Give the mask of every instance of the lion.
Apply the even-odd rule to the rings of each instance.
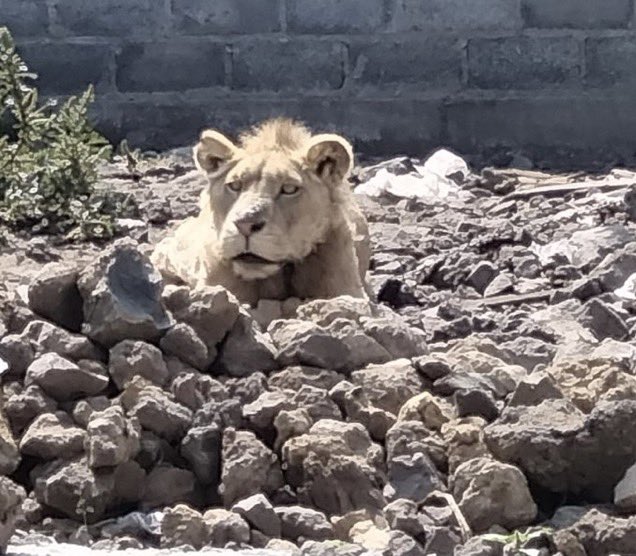
[[[194,288],[206,285],[221,285],[231,292],[243,303],[254,305],[261,299],[283,300],[292,297],[303,299],[323,299],[346,295],[367,299],[365,277],[370,258],[369,232],[366,219],[357,205],[346,179],[353,165],[353,151],[349,142],[337,134],[313,134],[304,126],[287,118],[267,121],[247,132],[235,143],[218,131],[204,130],[193,151],[195,164],[207,177],[208,184],[201,196],[199,215],[186,220],[169,236],[157,245],[150,259],[168,283],[184,284]]]

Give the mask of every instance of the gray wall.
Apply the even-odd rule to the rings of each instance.
[[[604,161],[632,162],[636,148],[636,36],[634,32],[634,0],[0,0],[0,22],[12,30],[28,63],[40,74],[43,93],[58,96],[78,91],[94,82],[99,96],[95,111],[100,127],[113,139],[127,138],[133,145],[161,148],[191,143],[203,126],[214,126],[228,132],[273,115],[290,115],[327,129],[337,129],[353,138],[359,151],[376,154],[405,152],[421,156],[434,146],[448,145],[465,154],[480,153],[492,161],[506,163],[506,153],[519,151],[547,164],[572,165]]]

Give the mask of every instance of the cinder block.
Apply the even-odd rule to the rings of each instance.
[[[457,88],[461,85],[462,65],[462,46],[459,41],[451,37],[407,39],[386,38],[373,38],[370,42],[362,41],[354,41],[350,47],[350,56],[352,67],[352,78],[356,86],[398,89],[416,87],[420,90],[427,89]]]
[[[288,28],[290,32],[307,33],[347,33],[374,32],[382,30],[385,25],[388,12],[387,0],[287,0]]]
[[[548,148],[566,147],[572,149],[617,151],[624,147],[633,150],[633,139],[636,135],[636,105],[631,97],[613,97],[604,95],[601,99],[578,96],[570,96],[506,99],[488,101],[480,100],[470,100],[450,103],[446,109],[449,141],[465,152],[482,152],[487,148],[504,145],[513,147]]]
[[[193,89],[214,87],[225,85],[225,66],[224,62],[225,46],[208,40],[194,40],[183,39],[163,42],[130,43],[123,47],[116,60],[117,66],[116,84],[119,90],[132,92],[143,91],[151,92],[162,91],[182,91]]]
[[[29,36],[45,36],[48,30],[49,19],[47,6],[44,0],[0,0],[0,27],[7,26],[14,37]]]
[[[344,80],[345,47],[341,42],[300,38],[288,39],[250,39],[235,43],[233,47],[233,64],[232,87],[237,90],[297,91],[318,90],[335,90],[342,87]]]
[[[422,30],[433,31],[466,30],[472,31],[481,30],[510,30],[520,28],[521,22],[519,0],[395,0],[391,29],[395,31],[415,31]]]
[[[422,156],[440,143],[442,135],[441,101],[384,101],[310,97],[272,100],[256,95],[227,98],[210,98],[205,101],[184,102],[183,98],[159,98],[163,95],[149,95],[146,99],[123,103],[102,110],[118,116],[122,124],[114,140],[128,139],[133,146],[160,149],[193,144],[203,128],[214,128],[232,136],[252,125],[270,117],[284,116],[299,119],[316,131],[333,131],[344,135],[352,141],[356,150],[375,155],[389,155],[401,152]]]
[[[39,76],[37,83],[39,89],[43,94],[62,95],[81,92],[90,84],[95,84],[97,91],[108,89],[110,82],[109,63],[113,54],[107,45],[97,44],[85,44],[58,42],[31,42],[19,46],[18,50],[24,59],[29,68]]]
[[[570,37],[509,37],[497,39],[473,39],[468,42],[468,78],[469,86],[484,89],[532,89],[536,88],[570,86],[579,82],[581,71],[581,64],[579,46],[576,40]]]
[[[535,28],[601,29],[608,28],[628,28],[633,13],[632,0],[522,0],[522,13],[525,27]]]
[[[586,79],[588,85],[595,87],[629,87],[633,89],[636,84],[636,40],[628,37],[608,37],[604,38],[591,38],[586,41],[587,74]]]
[[[76,36],[130,36],[134,37],[161,34],[167,29],[169,14],[164,0],[101,0],[97,1],[83,0],[54,0],[53,8],[57,25],[65,33]]]
[[[280,30],[280,0],[172,0],[172,10],[176,29],[181,33],[194,35],[211,34],[246,34],[275,32]]]

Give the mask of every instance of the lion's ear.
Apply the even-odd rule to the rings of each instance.
[[[312,137],[307,150],[306,159],[310,167],[320,178],[328,180],[342,180],[351,170],[353,163],[353,149],[349,142],[340,136],[333,134],[323,134]]]
[[[213,172],[219,169],[224,163],[228,161],[235,155],[237,148],[232,141],[219,132],[212,130],[206,130],[202,132],[199,142],[194,148],[194,157],[195,163],[200,170],[207,172]]]

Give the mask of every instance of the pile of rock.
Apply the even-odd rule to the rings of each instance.
[[[0,544],[5,545],[15,528],[94,547],[265,547],[302,555],[501,555],[512,531],[541,526],[521,539],[538,554],[628,554],[636,544],[636,519],[625,515],[636,511],[636,352],[631,277],[636,271],[633,225],[614,199],[572,200],[574,214],[564,215],[563,200],[500,200],[479,182],[445,202],[401,201],[395,206],[365,199],[376,250],[370,277],[382,304],[345,297],[330,300],[262,302],[255,308],[243,307],[224,289],[165,286],[135,241],[119,240],[85,268],[50,263],[25,290],[4,301],[0,326],[0,368],[3,390],[0,418]]]

